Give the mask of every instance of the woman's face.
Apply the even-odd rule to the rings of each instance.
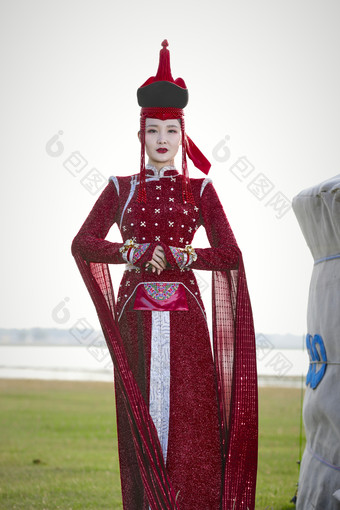
[[[158,170],[164,166],[170,165],[174,165],[174,158],[178,151],[181,141],[181,127],[178,119],[171,119],[163,120],[152,118],[146,118],[145,131],[145,142],[146,152],[149,158],[148,163],[154,165]]]

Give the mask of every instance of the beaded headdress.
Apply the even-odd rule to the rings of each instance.
[[[140,184],[138,196],[138,201],[146,201],[145,174],[145,124],[146,118],[157,118],[163,120],[176,118],[180,120],[181,125],[182,143],[182,162],[183,184],[183,201],[194,204],[194,199],[191,191],[187,165],[186,154],[191,159],[196,167],[200,169],[203,173],[208,174],[211,164],[205,157],[185,132],[184,117],[184,113],[183,108],[188,104],[188,90],[182,78],[173,79],[170,66],[170,54],[167,48],[169,42],[164,39],[160,53],[159,64],[157,74],[149,78],[137,91],[137,97],[139,106],[141,106],[140,121],[141,154],[140,177]]]

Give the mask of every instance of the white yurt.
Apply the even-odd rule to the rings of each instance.
[[[297,500],[297,510],[340,510],[340,504],[340,174],[328,180],[300,192],[293,200],[293,208],[305,239],[314,259],[308,299],[306,343],[310,359],[309,370],[306,379],[306,390],[303,407],[303,416],[306,435],[306,445],[301,464]]]

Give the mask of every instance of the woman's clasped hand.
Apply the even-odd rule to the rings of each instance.
[[[147,268],[151,266],[152,268],[152,272],[158,271],[157,272],[157,274],[159,274],[166,268],[167,262],[164,250],[161,245],[157,245],[154,250],[152,256],[151,260],[147,262],[145,267]]]

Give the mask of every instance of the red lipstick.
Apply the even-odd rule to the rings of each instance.
[[[168,149],[164,148],[160,148],[156,150],[158,151],[156,152],[164,153],[168,151]]]

